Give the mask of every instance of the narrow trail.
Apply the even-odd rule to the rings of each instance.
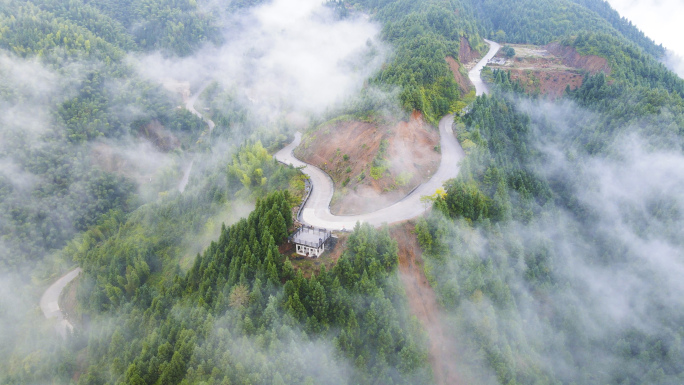
[[[210,135],[215,127],[215,123],[201,114],[194,108],[194,104],[195,104],[199,97],[206,89],[211,83],[211,81],[208,81],[202,85],[194,95],[190,96],[186,103],[185,108],[193,114],[203,120],[207,124],[209,129]]]
[[[60,278],[47,289],[42,296],[40,302],[40,308],[47,319],[56,318],[55,330],[64,338],[66,338],[67,330],[71,331],[73,330],[73,326],[65,316],[59,305],[59,298],[66,285],[78,276],[82,270],[81,268],[76,268]]]
[[[40,306],[43,313],[47,319],[56,318],[55,331],[66,339],[67,330],[72,331],[74,327],[66,317],[59,305],[59,298],[66,285],[78,276],[82,270],[81,268],[76,268],[60,278],[47,289],[42,296],[40,302]],[[193,95],[189,98],[185,106],[190,112],[199,117],[208,125],[210,134],[215,126],[214,122],[205,117],[195,110],[194,105],[201,93],[209,86],[210,82],[207,82]],[[190,163],[184,170],[182,179],[179,183],[178,188],[179,192],[183,193],[188,184],[191,172],[194,164],[194,159]]]
[[[207,124],[209,131],[210,136],[215,127],[215,123],[210,119],[204,116],[195,109],[194,106],[199,97],[204,91],[212,82],[208,81],[201,86],[195,94],[189,97],[184,107],[193,114],[203,120]],[[194,160],[191,160],[190,164],[186,167],[184,171],[183,176],[178,186],[178,190],[181,194],[184,193],[189,181],[190,175],[192,171],[194,163]]]

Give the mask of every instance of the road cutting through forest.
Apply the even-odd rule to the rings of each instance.
[[[73,326],[59,305],[59,299],[63,290],[67,285],[70,282],[78,276],[83,269],[77,268],[61,277],[46,290],[42,296],[40,302],[41,309],[47,319],[55,318],[57,321],[55,325],[56,332],[65,338],[68,331],[73,331]],[[189,97],[185,105],[186,109],[204,121],[207,125],[209,130],[210,135],[215,126],[213,121],[199,113],[194,107],[194,105],[198,98],[211,83],[207,81],[195,94]],[[179,193],[183,193],[189,181],[190,174],[193,168],[194,160],[192,160],[184,170],[182,178],[178,186]]]
[[[452,131],[453,115],[447,115],[440,120],[439,126],[442,154],[439,169],[430,180],[417,187],[413,192],[400,201],[386,208],[365,214],[349,216],[337,216],[330,213],[329,207],[333,192],[332,179],[321,170],[294,157],[292,150],[301,143],[301,134],[297,133],[294,141],[274,155],[278,161],[298,167],[303,167],[302,171],[311,178],[313,188],[309,198],[303,208],[301,218],[306,224],[338,230],[352,229],[357,222],[366,222],[376,226],[386,223],[401,222],[417,217],[428,209],[420,200],[421,196],[433,194],[446,181],[457,176],[459,169],[458,163],[465,156]],[[430,340],[429,358],[437,384],[456,384],[461,383],[456,365],[458,355],[455,342],[445,331],[442,325],[442,317],[435,294],[430,286],[424,273],[420,248],[408,222],[392,228],[392,234],[399,243],[399,269],[400,277],[407,290],[408,301],[412,312],[419,320],[427,332]],[[81,269],[77,268],[64,275],[46,290],[41,299],[40,306],[46,318],[57,318],[55,328],[60,335],[64,336],[74,328],[59,306],[59,298],[66,285],[79,275]],[[485,40],[490,46],[489,51],[469,73],[469,77],[476,90],[476,95],[481,95],[488,92],[487,87],[481,79],[480,74],[485,65],[497,52],[500,46],[494,42]],[[200,114],[193,108],[197,98],[206,87],[205,85],[187,101],[186,108],[206,122],[211,133],[214,127],[213,122]],[[192,166],[192,162],[181,182],[180,191],[184,189]]]
[[[327,174],[315,166],[305,163],[294,157],[293,151],[301,142],[301,133],[297,133],[293,142],[275,154],[275,158],[280,162],[298,167],[310,178],[313,187],[310,195],[301,211],[300,220],[307,224],[337,230],[353,229],[356,222],[366,222],[376,226],[386,223],[401,222],[417,217],[428,209],[419,199],[425,195],[431,195],[449,179],[457,177],[459,170],[459,162],[465,155],[452,130],[453,115],[448,115],[440,120],[439,127],[442,155],[439,168],[430,180],[422,184],[406,197],[393,205],[370,213],[350,216],[332,215],[329,208],[333,193],[333,181]],[[398,256],[400,277],[405,288],[411,312],[417,317],[428,334],[430,340],[429,351],[429,360],[433,370],[435,381],[439,384],[458,384],[462,383],[457,366],[458,355],[456,342],[445,331],[435,293],[430,286],[423,270],[422,253],[409,223],[405,223],[392,228],[392,234],[399,244]],[[481,71],[490,59],[496,54],[500,47],[497,43],[485,39],[490,47],[487,53],[468,74],[478,96],[489,92],[481,77]]]
[[[300,220],[309,225],[337,230],[352,229],[356,222],[367,222],[375,226],[385,223],[401,222],[417,217],[428,209],[420,200],[421,196],[431,195],[448,180],[457,176],[460,168],[458,164],[464,154],[452,131],[453,115],[448,115],[440,120],[439,126],[442,155],[438,171],[429,181],[422,184],[402,200],[386,208],[365,214],[349,216],[332,215],[329,208],[333,193],[333,181],[327,174],[315,166],[305,163],[294,157],[293,151],[301,142],[301,133],[296,133],[294,141],[274,155],[278,161],[298,167],[310,178],[313,188],[301,212]],[[443,327],[443,317],[438,305],[436,296],[428,282],[423,269],[422,253],[413,230],[413,225],[408,222],[392,227],[391,232],[393,237],[398,243],[399,276],[404,286],[411,311],[419,320],[429,336],[428,358],[433,369],[434,378],[437,384],[461,384],[463,380],[459,377],[457,344]],[[499,51],[500,45],[492,41],[485,40],[490,46],[489,51],[469,72],[468,76],[475,88],[477,96],[488,93],[488,88],[481,78],[481,71],[488,62]]]
[[[273,157],[282,163],[302,168],[302,172],[308,176],[313,187],[307,200],[301,210],[300,221],[308,225],[333,230],[351,230],[357,222],[365,222],[377,227],[385,223],[394,223],[416,218],[425,212],[430,207],[421,201],[421,197],[434,194],[448,180],[457,177],[460,169],[459,161],[464,158],[464,152],[454,135],[452,129],[453,115],[449,114],[439,121],[440,145],[442,155],[438,171],[427,181],[420,185],[400,201],[390,206],[368,213],[356,215],[335,215],[330,212],[330,204],[334,191],[333,182],[329,175],[315,166],[301,161],[294,156],[293,151],[301,142],[301,133],[297,132],[294,141],[276,153]],[[485,40],[491,46],[488,52],[469,73],[469,77],[476,90],[476,95],[481,95],[488,92],[487,87],[480,77],[480,73],[489,60],[494,56],[500,47],[497,43]]]
[[[63,290],[67,285],[70,282],[78,276],[81,271],[81,268],[76,268],[61,277],[48,288],[41,297],[40,303],[40,307],[44,315],[48,319],[55,318],[57,321],[54,327],[59,334],[66,339],[67,331],[73,331],[73,326],[59,306],[59,299]]]

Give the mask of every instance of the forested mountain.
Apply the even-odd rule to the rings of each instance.
[[[604,0],[544,0],[540,1],[522,0],[515,0],[503,2],[496,0],[472,1],[483,22],[483,26],[488,29],[491,37],[498,41],[517,43],[528,43],[542,45],[568,35],[572,35],[582,32],[597,32],[620,35],[638,45],[648,53],[658,58],[662,57],[665,53],[663,47],[657,45],[629,22],[620,17]]]
[[[445,197],[436,197],[434,214],[417,225],[418,237],[428,258],[427,270],[465,353],[462,365],[471,383],[644,383],[672,384],[682,382],[684,368],[681,364],[683,304],[661,294],[678,288],[669,270],[681,267],[681,207],[681,176],[677,171],[684,162],[682,81],[653,58],[654,53],[632,34],[604,34],[602,24],[586,23],[595,7],[572,12],[585,20],[561,24],[566,30],[532,24],[562,16],[562,12],[551,15],[550,1],[517,9],[513,3],[482,2],[483,9],[514,17],[491,20],[513,41],[542,44],[557,38],[559,32],[570,34],[560,41],[583,54],[607,58],[612,70],[610,75],[587,76],[582,86],[555,102],[528,98],[504,71],[495,74],[496,91],[492,97],[480,97],[457,125],[458,137],[468,154],[458,179],[451,184]]]
[[[400,246],[387,229],[358,224],[337,246],[330,270],[312,260],[309,268],[292,260],[285,241],[294,228],[293,207],[301,204],[305,182],[300,170],[277,163],[270,155],[295,131],[342,113],[368,118],[393,111],[420,112],[429,124],[455,112],[454,131],[465,152],[458,177],[426,200],[432,212],[416,220],[414,233],[423,255],[408,267],[421,270],[425,286],[434,291],[439,308],[429,317],[453,346],[438,353],[463,384],[678,384],[684,379],[684,302],[680,300],[684,228],[684,81],[658,62],[665,51],[601,0],[361,0],[292,2],[288,0],[218,2],[206,0],[0,0],[0,287],[0,384],[432,384],[440,381],[430,327],[412,309],[406,296],[412,288],[399,273]],[[464,44],[483,55],[487,48],[483,37],[503,43],[558,44],[574,54],[604,58],[609,71],[584,76],[583,84],[554,101],[526,94],[506,70],[491,73],[491,95],[462,92],[445,58],[453,57],[463,76],[467,65],[457,61]],[[84,269],[60,300],[75,328],[63,341],[37,308],[40,294],[49,283],[76,266]],[[353,54],[330,61],[310,53],[324,47]],[[310,37],[326,36],[324,45],[307,45]],[[301,85],[313,83],[324,89],[319,93]],[[320,107],[309,99],[338,102]],[[353,93],[330,96],[343,89]]]

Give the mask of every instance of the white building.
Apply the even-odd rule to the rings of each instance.
[[[303,226],[296,231],[289,239],[290,242],[295,244],[297,254],[309,257],[317,258],[325,251],[325,247],[332,234],[325,229],[319,229],[309,226]]]

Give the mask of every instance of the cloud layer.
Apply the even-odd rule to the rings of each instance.
[[[680,37],[684,36],[684,27],[681,22],[681,15],[684,14],[684,3],[680,0],[608,0],[611,6],[619,12],[621,16],[625,17],[630,20],[649,37],[659,44],[663,44],[670,52],[666,64],[681,77],[684,77],[684,66],[681,59],[684,55],[684,40]],[[674,61],[670,58],[679,56],[679,60]]]
[[[228,88],[235,88],[254,106],[257,113],[267,116],[283,111],[296,111],[304,113],[318,113],[358,91],[363,85],[364,80],[382,64],[381,50],[374,40],[380,28],[363,17],[337,20],[332,10],[317,0],[307,0],[293,5],[289,0],[277,0],[253,9],[248,13],[232,17],[226,21],[225,44],[220,47],[206,46],[195,55],[184,59],[166,58],[159,54],[134,58],[133,61],[144,75],[161,83],[168,78],[189,81],[195,87],[210,79],[218,81]]]

